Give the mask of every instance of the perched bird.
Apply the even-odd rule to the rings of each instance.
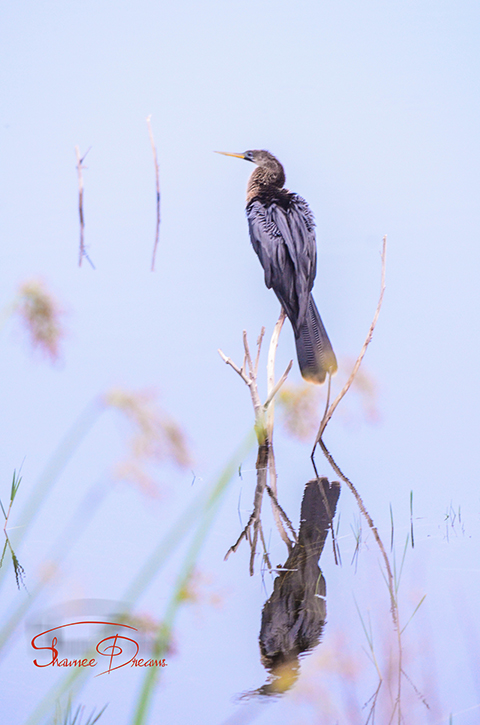
[[[328,336],[311,293],[316,273],[316,250],[315,227],[313,215],[305,200],[284,188],[286,178],[282,164],[270,153],[264,150],[250,150],[243,153],[220,153],[253,162],[257,167],[250,177],[247,189],[246,210],[251,241],[264,270],[266,287],[273,288],[291,323],[294,331],[299,366],[302,376],[310,382],[321,384],[325,381],[327,373],[333,374],[337,369],[337,362]]]

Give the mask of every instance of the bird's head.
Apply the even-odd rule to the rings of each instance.
[[[248,150],[243,153],[216,152],[221,154],[243,159],[252,162],[259,168],[254,171],[250,179],[249,186],[249,194],[254,186],[263,185],[270,185],[281,189],[285,183],[285,173],[282,165],[271,153],[265,150]]]
[[[258,166],[265,167],[273,167],[279,164],[278,160],[269,152],[265,150],[248,150],[242,153],[216,152],[220,154],[243,159],[252,162]]]

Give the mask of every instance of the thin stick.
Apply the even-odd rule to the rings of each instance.
[[[255,518],[257,512],[254,510],[250,516],[246,526],[245,527],[235,543],[229,549],[225,555],[224,560],[225,561],[227,560],[231,553],[235,553],[237,550],[243,538],[247,538],[250,528]]]
[[[389,589],[391,601],[391,608],[394,625],[398,630],[398,611],[395,599],[394,580],[393,575],[387,553],[372,519],[365,506],[361,497],[353,483],[345,476],[337,464],[321,439],[319,444],[326,458],[339,477],[346,483],[353,495],[362,514],[365,518],[374,536],[383,558],[387,572]]]
[[[78,183],[79,181],[79,201],[78,206],[79,210],[80,232],[79,266],[81,266],[83,257],[86,256],[84,241],[84,229],[85,225],[84,220],[83,199],[84,191],[83,176],[82,172],[83,168],[83,162],[91,147],[90,147],[81,158],[79,147],[75,145],[75,149],[77,161]]]
[[[321,486],[321,492],[323,501],[329,517],[331,534],[332,534],[332,544],[335,564],[339,565],[339,556],[337,552],[338,546],[336,539],[335,530],[333,524],[333,518],[330,514],[330,509],[327,498],[323,489]],[[331,391],[331,382],[332,376],[329,371],[328,375],[327,394],[324,415],[322,419],[326,416],[329,406]],[[320,479],[312,453],[312,462],[317,479]]]
[[[85,257],[93,269],[96,269],[86,250],[84,242],[84,230],[85,224],[84,220],[83,199],[83,194],[84,190],[82,169],[84,169],[83,162],[91,148],[90,146],[81,158],[79,148],[77,145],[75,149],[77,161],[77,168],[79,184],[79,202],[78,206],[79,210],[80,232],[79,266],[81,266],[83,257]]]
[[[226,364],[231,366],[244,381],[247,385],[251,384],[249,378],[245,375],[244,371],[245,367],[239,368],[230,358],[225,355],[221,349],[218,349],[218,352]]]
[[[267,366],[267,400],[265,401],[267,436],[270,444],[269,457],[270,480],[271,488],[276,500],[277,494],[277,478],[273,442],[274,416],[274,398],[280,387],[285,381],[291,366],[288,367],[277,386],[275,384],[275,361],[279,338],[284,322],[286,315],[283,307],[281,307],[280,314],[273,331],[268,351]],[[290,548],[290,542],[281,522],[277,510],[273,507],[274,518],[281,537]]]
[[[243,331],[244,354],[244,361],[241,369],[219,349],[217,350],[225,363],[230,365],[244,381],[247,385],[250,391],[255,415],[255,429],[258,441],[260,446],[266,440],[265,414],[265,410],[260,400],[254,368],[249,348],[246,330]],[[248,375],[247,372],[247,365],[248,367]]]
[[[75,145],[75,149],[77,161],[77,167],[79,186],[79,209],[80,231],[80,239],[79,262],[79,266],[81,266],[84,253],[84,224],[83,201],[83,192],[84,188],[83,186],[82,163],[82,159],[80,155],[79,147]]]
[[[311,455],[311,459],[315,473],[318,479],[318,472],[315,463],[314,456],[316,447],[319,443],[323,452],[336,472],[347,484],[357,500],[357,503],[369,526],[372,530],[386,563],[389,582],[389,587],[393,581],[389,562],[382,543],[373,522],[369,516],[358,493],[353,485],[339,469],[323,442],[322,437],[326,427],[338,405],[350,388],[357,373],[372,337],[381,309],[385,290],[386,244],[387,238],[385,234],[383,241],[381,259],[382,264],[381,271],[381,289],[376,311],[363,346],[348,380],[339,394],[330,407],[329,406],[331,376],[329,376],[327,402],[324,414],[320,424]],[[395,624],[398,625],[398,619],[396,611],[393,606],[393,615]],[[332,524],[332,535],[334,546],[335,561],[337,562],[333,528]]]
[[[387,238],[385,234],[383,241],[381,259],[382,263],[381,276],[381,289],[379,299],[374,317],[371,324],[368,334],[358,358],[348,379],[343,388],[328,410],[324,415],[319,428],[312,453],[312,462],[315,449],[321,438],[326,427],[338,405],[350,388],[356,375],[370,343],[372,339],[374,330],[378,320],[383,300],[385,289],[386,250],[386,242]]]
[[[283,384],[286,380],[291,369],[293,364],[293,360],[291,360],[282,376],[271,392],[269,394],[264,404],[265,409],[273,407],[271,405],[275,396]]]
[[[264,528],[260,527],[260,536],[264,552],[264,559],[266,566],[271,573],[272,570],[272,566],[265,539],[263,529]]]
[[[397,634],[399,665],[397,695],[390,722],[392,721],[396,711],[398,715],[398,723],[402,721],[401,706],[401,689],[402,655],[401,632],[399,620],[398,604],[396,596],[395,583],[388,556],[377,529],[353,483],[343,474],[325,445],[322,438],[324,431],[339,403],[348,391],[356,375],[368,347],[372,339],[374,330],[378,320],[385,290],[386,248],[386,234],[383,240],[381,259],[382,263],[381,274],[381,287],[379,299],[373,320],[361,351],[350,376],[342,390],[323,417],[319,429],[312,452],[311,457],[315,470],[314,455],[317,444],[321,447],[322,451],[332,467],[340,478],[345,482],[354,496],[361,512],[373,534],[384,561],[387,574],[387,581],[390,597],[392,621]]]
[[[149,115],[146,120],[147,122],[149,135],[153,156],[155,169],[156,185],[156,229],[154,246],[152,260],[151,271],[155,271],[155,265],[156,253],[159,240],[160,218],[160,197],[159,169],[156,149],[151,124],[151,115]]]
[[[265,328],[264,325],[261,329],[261,330],[260,334],[257,340],[257,354],[255,362],[254,373],[256,379],[258,376],[258,368],[261,350],[262,343],[265,332]]]
[[[269,442],[268,461],[270,484],[270,489],[273,494],[271,498],[272,512],[277,529],[288,550],[291,551],[293,545],[283,525],[278,509],[275,505],[277,503],[277,478],[275,458],[273,444],[274,414],[274,399],[276,394],[285,381],[294,361],[291,361],[284,373],[275,386],[275,359],[280,335],[286,316],[285,310],[282,307],[271,338],[268,354],[267,363],[267,398],[264,404],[264,408],[266,411],[266,422],[267,438]]]
[[[294,541],[297,542],[298,538],[294,528],[291,522],[286,513],[279,504],[277,499],[274,493],[270,487],[266,486],[267,493],[269,494],[273,507],[277,510],[287,525],[292,535]],[[291,545],[291,541],[288,541],[289,545]]]
[[[295,536],[292,526],[277,501],[276,472],[272,440],[273,434],[273,402],[276,394],[285,381],[292,365],[291,361],[279,382],[275,385],[274,370],[275,355],[281,330],[285,317],[283,309],[274,329],[269,347],[267,371],[268,379],[267,401],[262,405],[258,390],[257,380],[260,352],[265,330],[263,327],[257,341],[257,353],[254,363],[251,356],[246,331],[243,331],[244,357],[242,367],[237,365],[219,349],[218,352],[226,364],[230,365],[249,387],[255,414],[255,430],[259,447],[256,465],[257,481],[254,499],[254,509],[244,529],[235,543],[227,552],[225,559],[232,553],[236,551],[244,538],[249,541],[251,550],[249,570],[252,576],[254,571],[254,562],[259,535],[262,542],[264,542],[263,532],[261,524],[261,505],[264,491],[267,487],[270,496],[274,519],[281,537],[290,552],[293,545],[282,522],[282,515]],[[270,476],[270,488],[267,484],[267,471]]]
[[[267,420],[267,432],[270,442],[272,442],[274,421],[274,410],[273,399],[276,393],[285,380],[286,376],[291,368],[293,362],[291,362],[279,384],[275,387],[275,363],[276,351],[278,346],[279,336],[285,320],[286,314],[282,306],[280,313],[279,318],[275,326],[272,336],[269,348],[267,364],[267,400],[265,403],[265,409],[268,405]]]
[[[356,500],[361,512],[366,519],[378,545],[385,562],[391,598],[393,620],[398,631],[398,613],[395,600],[393,586],[393,577],[387,554],[374,523],[367,511],[360,496],[352,483],[341,471],[323,442],[322,436],[338,405],[351,386],[373,336],[374,331],[380,312],[383,300],[385,289],[386,247],[386,234],[383,239],[381,259],[382,264],[381,271],[381,290],[376,310],[365,341],[348,380],[339,394],[323,416],[311,455],[311,459],[316,473],[317,471],[314,460],[314,455],[317,444],[319,444],[325,456],[334,470],[349,487]]]

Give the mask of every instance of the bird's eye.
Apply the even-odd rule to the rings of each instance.
[[[254,160],[252,151],[248,150],[250,151],[246,151],[244,155],[244,159],[253,162]]]

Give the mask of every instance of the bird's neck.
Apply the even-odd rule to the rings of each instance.
[[[247,188],[247,204],[257,195],[269,189],[272,190],[278,189],[279,190],[283,188],[286,180],[285,173],[283,167],[276,159],[274,163],[257,167],[252,174],[249,180]]]

